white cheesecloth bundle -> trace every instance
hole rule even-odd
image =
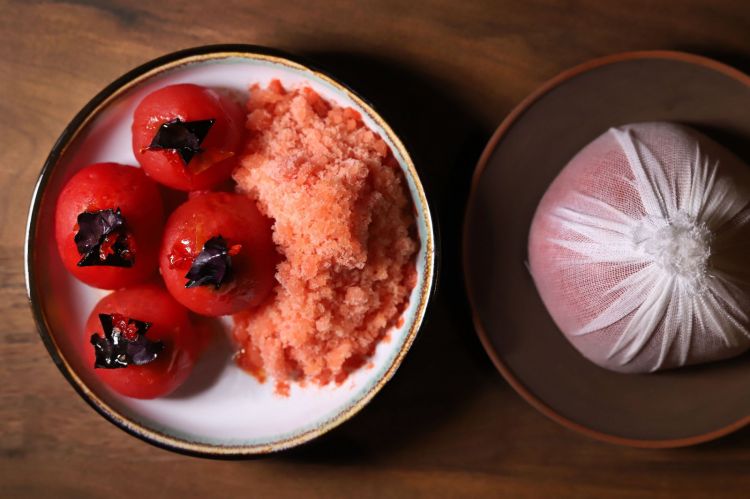
[[[722,147],[687,127],[658,122],[627,125],[610,129],[579,152],[552,183],[538,206],[529,235],[529,263],[534,282],[549,313],[570,342],[587,358],[605,368],[623,372],[644,372],[728,358],[750,349],[750,168]]]

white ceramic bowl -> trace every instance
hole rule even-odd
[[[41,337],[54,361],[75,389],[96,410],[119,427],[154,444],[182,452],[216,456],[261,454],[288,448],[310,440],[340,424],[360,410],[393,375],[413,341],[423,319],[434,281],[434,241],[432,221],[424,192],[412,161],[402,143],[376,111],[348,88],[322,73],[267,48],[234,45],[201,47],[167,55],[128,72],[91,100],[66,128],[50,154],[37,182],[29,213],[25,254],[27,290]],[[96,301],[107,293],[82,284],[63,269],[54,240],[54,208],[58,193],[71,175],[89,163],[108,161],[137,165],[132,151],[130,128],[134,109],[144,96],[162,86],[186,82],[244,92],[252,82],[264,85],[276,77],[288,88],[307,84],[327,100],[359,110],[367,126],[381,135],[390,147],[404,173],[414,203],[421,245],[416,260],[418,279],[400,323],[377,348],[370,366],[356,371],[341,386],[292,386],[288,398],[275,395],[273,379],[263,384],[234,366],[228,344],[217,342],[199,362],[186,384],[168,397],[146,401],[122,397],[105,388],[83,365],[79,348],[84,323]]]

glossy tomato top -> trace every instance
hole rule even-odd
[[[162,88],[146,96],[135,110],[132,131],[133,148],[135,156],[148,175],[166,186],[185,191],[210,188],[228,179],[237,161],[243,138],[245,117],[241,106],[227,97],[207,88],[192,84],[178,84]],[[171,134],[171,141],[162,142],[172,146],[191,143],[191,153],[186,156],[181,153],[181,149],[151,147],[160,130],[168,123],[186,127]],[[197,126],[193,135],[191,123]],[[213,120],[213,124],[207,125],[206,120]]]
[[[260,304],[274,285],[275,266],[278,260],[271,234],[271,222],[258,211],[254,201],[243,195],[213,192],[195,195],[173,212],[166,223],[160,256],[160,270],[169,291],[181,303],[196,313],[212,316],[231,314]],[[225,244],[229,266],[226,278],[220,285],[214,281],[203,285],[192,285],[186,276],[209,241],[217,241],[219,237]]]
[[[164,221],[162,199],[155,183],[148,178],[140,168],[113,163],[99,163],[85,167],[74,175],[63,188],[58,199],[56,211],[56,238],[59,252],[65,266],[75,277],[92,286],[107,289],[113,289],[145,281],[152,276],[157,267],[160,236]],[[131,267],[106,265],[101,262],[88,266],[79,266],[84,255],[80,252],[75,240],[76,235],[79,231],[79,214],[84,213],[92,214],[103,210],[119,210],[124,224],[121,236],[131,251]]]
[[[202,341],[190,322],[187,310],[175,301],[160,284],[146,284],[116,291],[104,297],[97,303],[87,321],[82,340],[87,365],[109,386],[120,394],[134,398],[149,399],[166,395],[183,383],[190,373],[197,358],[201,352]],[[145,335],[149,341],[162,342],[164,347],[155,360],[143,365],[131,365],[116,369],[94,368],[95,358],[95,350],[90,340],[92,333],[104,337],[103,329],[98,314],[119,314],[130,319],[151,323]]]

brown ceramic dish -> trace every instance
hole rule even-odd
[[[466,212],[464,232],[464,271],[475,324],[483,345],[502,375],[528,402],[549,417],[567,427],[608,442],[643,447],[675,447],[695,444],[722,436],[750,424],[750,354],[729,361],[647,375],[625,375],[603,370],[587,360],[570,346],[546,312],[525,265],[529,226],[536,207],[551,181],[578,150],[612,126],[641,121],[673,121],[696,127],[735,152],[746,161],[750,160],[750,76],[711,59],[678,52],[656,51],[625,53],[591,61],[558,75],[520,103],[498,128],[478,163]]]

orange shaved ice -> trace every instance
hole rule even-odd
[[[285,392],[290,381],[341,382],[347,374],[365,363],[389,328],[395,325],[406,305],[416,279],[414,260],[418,245],[413,207],[402,173],[387,144],[378,135],[366,127],[357,111],[327,102],[310,88],[287,91],[275,80],[267,88],[251,87],[247,121],[249,136],[247,149],[234,175],[239,190],[257,200],[260,210],[274,220],[273,238],[283,259],[276,269],[277,284],[271,298],[263,306],[235,315],[234,336],[240,346],[238,363],[261,379],[270,374],[277,380],[278,391]]]

